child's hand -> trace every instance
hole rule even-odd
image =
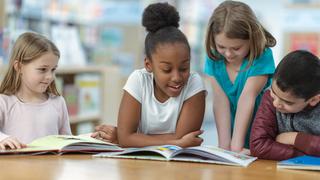
[[[276,138],[276,141],[283,144],[294,145],[295,140],[298,133],[296,132],[287,132],[279,134]]]
[[[27,147],[25,146],[27,145],[20,142],[14,137],[9,137],[5,139],[0,142],[0,150],[13,149],[19,149]]]
[[[250,157],[251,153],[250,150],[245,148],[243,148],[241,152],[240,150],[240,154],[242,154],[249,155]]]
[[[197,131],[196,131],[189,133],[185,135],[180,139],[178,141],[178,146],[183,147],[188,147],[197,146],[201,145],[201,144],[203,141],[204,140],[200,137],[198,136],[201,135],[203,132],[203,130],[199,130]]]
[[[117,144],[118,143],[117,134],[117,127],[112,126],[108,125],[100,125],[95,128],[96,132],[92,133],[91,137],[105,141]]]

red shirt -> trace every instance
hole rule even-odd
[[[273,100],[270,94],[270,90],[267,90],[264,94],[260,105],[257,112],[253,123],[252,128],[250,139],[250,147],[251,155],[255,156],[262,159],[279,160],[283,160],[302,155],[307,155],[320,156],[320,136],[313,135],[301,132],[298,132],[295,140],[294,145],[289,145],[276,142],[276,138],[279,133],[278,128],[276,113],[276,109],[273,105]]]

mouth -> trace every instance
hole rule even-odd
[[[177,93],[178,93],[182,90],[183,86],[181,83],[180,85],[168,86],[172,92]]]

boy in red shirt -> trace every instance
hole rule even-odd
[[[270,90],[266,90],[254,120],[251,133],[250,142],[250,150],[252,155],[262,159],[281,160],[303,155],[307,155],[320,156],[320,67],[320,59],[307,51],[297,50],[284,57],[277,67],[275,72]]]

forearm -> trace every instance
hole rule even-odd
[[[10,136],[1,132],[0,133],[0,142],[9,137]]]
[[[245,143],[246,135],[248,131],[248,128],[251,122],[255,101],[255,97],[251,96],[242,96],[239,100],[237,109],[235,119],[234,129],[232,139],[232,149],[235,151],[241,151]]]
[[[215,103],[213,104],[214,118],[216,123],[218,138],[219,146],[223,148],[228,149],[230,148],[231,136],[231,121],[229,103],[225,102],[224,104],[222,100],[215,100]],[[220,102],[222,103],[217,103]]]
[[[156,135],[147,135],[140,133],[132,133],[130,134],[123,134],[125,135],[118,134],[118,138],[120,146],[125,147],[140,147],[158,145],[166,145],[164,144],[178,145],[179,147],[179,142],[177,138],[172,134]]]
[[[306,154],[316,156],[320,156],[320,136],[313,135],[305,133],[299,132],[296,137],[294,144],[294,147],[300,151],[301,151]]]

